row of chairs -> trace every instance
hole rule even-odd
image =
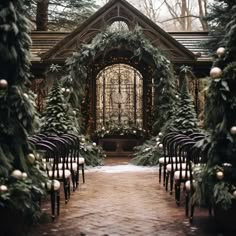
[[[79,136],[72,134],[65,134],[61,136],[56,136],[52,135],[48,136],[44,134],[38,134],[28,138],[30,143],[35,147],[38,153],[42,158],[43,165],[48,177],[50,181],[46,183],[46,189],[50,192],[51,198],[51,215],[53,220],[56,215],[59,215],[60,211],[60,187],[62,182],[65,199],[65,203],[67,203],[70,197],[71,191],[71,184],[72,182],[73,192],[77,188],[79,184],[80,174],[80,168],[82,172],[82,179],[85,184],[85,175],[84,171],[85,163],[85,159],[79,156],[80,145]]]
[[[166,191],[170,190],[170,194],[172,194],[174,189],[175,195],[175,201],[179,207],[180,203],[181,186],[183,183],[183,188],[185,191],[185,208],[186,216],[189,217],[191,223],[193,219],[194,209],[194,204],[190,204],[192,196],[194,192],[194,177],[193,173],[195,168],[198,168],[206,164],[207,160],[207,156],[203,150],[200,144],[204,140],[206,135],[201,133],[193,133],[189,135],[178,133],[180,132],[170,132],[164,136],[162,140],[163,146],[163,150],[164,156],[159,159],[159,183],[164,185]],[[189,204],[190,206],[190,214],[189,211]]]

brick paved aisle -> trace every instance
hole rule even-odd
[[[158,170],[153,168],[147,169],[136,168],[130,171],[128,166],[111,167],[104,167],[86,173],[86,184],[81,186],[76,192],[72,193],[71,199],[67,205],[61,202],[61,214],[59,218],[52,223],[43,224],[37,227],[31,232],[30,236],[48,235],[67,236],[84,235],[88,236],[117,235],[129,235],[142,236],[147,235],[170,236],[195,235],[200,235],[196,227],[189,227],[184,215],[184,207],[177,208],[172,196],[165,192],[163,187],[158,185]]]

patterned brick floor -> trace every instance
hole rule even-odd
[[[34,228],[29,236],[40,236],[44,235],[53,236],[75,236],[79,235],[94,236],[103,236],[107,235],[112,236],[132,235],[137,236],[151,235],[166,236],[178,236],[187,235],[192,236],[196,235],[201,236],[207,236],[216,235],[212,229],[212,224],[209,219],[205,210],[197,210],[195,224],[190,226],[184,214],[184,206],[177,207],[172,196],[168,194],[158,182],[158,169],[127,171],[122,172],[116,171],[106,172],[98,169],[86,172],[86,184],[82,185],[72,194],[69,202],[66,206],[62,200],[61,205],[61,215],[54,222],[44,223]],[[114,165],[114,162],[108,162],[109,165]],[[121,164],[126,164],[123,159]]]

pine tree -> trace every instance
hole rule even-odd
[[[208,94],[208,110],[206,111],[208,123],[211,123],[211,136],[209,140],[208,162],[206,167],[202,173],[198,182],[199,189],[201,190],[200,200],[204,202],[210,201],[210,204],[214,206],[219,206],[226,209],[231,207],[232,200],[236,198],[236,174],[235,170],[236,166],[236,50],[236,1],[228,1],[217,1],[229,10],[220,18],[228,19],[228,22],[223,22],[222,25],[224,26],[226,34],[221,42],[225,48],[219,48],[217,51],[218,58],[214,63],[210,73],[211,77],[212,77],[210,94]]]
[[[73,128],[72,125],[73,124],[67,112],[68,106],[63,96],[62,92],[62,88],[60,82],[56,79],[55,78],[53,85],[53,86],[48,95],[46,102],[46,109],[42,119],[41,133],[51,134],[55,134],[58,135],[72,132]]]
[[[1,217],[0,231],[2,235],[20,235],[24,230],[24,225],[33,223],[39,216],[40,206],[37,200],[42,194],[42,187],[41,183],[44,179],[43,174],[38,167],[39,163],[34,154],[34,151],[28,141],[28,135],[33,131],[34,109],[27,93],[27,87],[29,83],[30,71],[30,64],[29,49],[31,42],[28,32],[29,26],[28,21],[23,14],[25,11],[25,0],[2,0],[0,3],[0,62],[1,66],[0,75],[0,219]],[[21,230],[16,226],[22,225]]]
[[[59,1],[55,0],[38,0],[34,1],[30,0],[26,0],[28,17],[33,21],[31,22],[36,22],[36,26],[37,30],[41,31],[45,31],[49,29],[52,30],[71,30],[75,28],[91,15],[98,6],[95,4],[95,0],[63,0]]]
[[[191,72],[190,68],[184,65],[181,69],[179,78],[180,84],[180,91],[178,97],[176,98],[177,102],[177,108],[174,114],[171,118],[166,124],[162,131],[163,133],[167,133],[173,131],[177,131],[188,134],[198,130],[197,125],[197,117],[196,112],[194,108],[193,100],[188,90],[188,84],[187,82],[188,76]]]

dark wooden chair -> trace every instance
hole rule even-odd
[[[47,183],[45,183],[47,191],[50,193],[51,203],[51,216],[54,220],[57,213],[57,217],[60,213],[60,182],[56,179],[54,175],[52,175]],[[36,143],[35,146],[37,151],[41,156],[47,160],[48,165],[45,166],[45,170],[49,176],[49,171],[55,171],[57,152],[57,146],[51,143],[49,144],[40,143]]]

